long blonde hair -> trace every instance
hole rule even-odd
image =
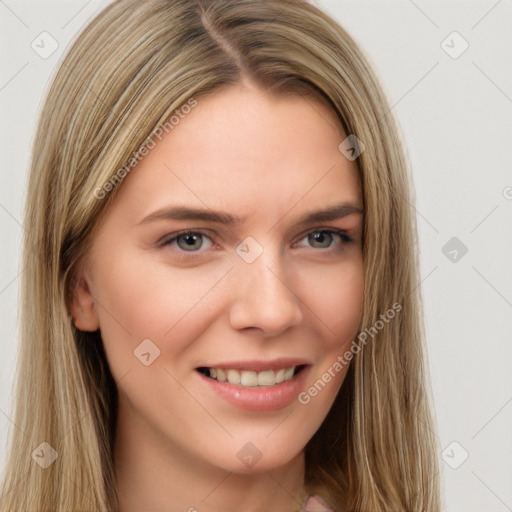
[[[363,53],[343,28],[313,5],[301,0],[118,0],[103,10],[80,34],[60,66],[44,104],[34,146],[26,201],[21,316],[21,343],[18,361],[14,419],[0,503],[2,512],[27,511],[54,512],[118,510],[111,453],[117,401],[116,386],[108,368],[99,333],[81,333],[73,325],[69,307],[69,293],[75,265],[86,252],[94,228],[122,183],[99,199],[97,192],[182,105],[247,78],[261,88],[283,94],[309,95],[327,103],[335,111],[347,135],[354,134],[365,146],[358,160],[364,206],[364,235],[363,248],[365,287],[361,331],[373,326],[394,303],[401,304],[400,312],[366,343],[354,358],[332,410],[306,447],[306,489],[321,494],[336,509],[363,512],[441,511],[437,451],[424,355],[417,239],[409,168],[389,106]],[[45,470],[33,461],[32,452],[45,441],[59,454],[55,462]]]

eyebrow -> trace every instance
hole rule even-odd
[[[215,211],[208,208],[204,209],[185,207],[187,206],[171,206],[156,211],[150,214],[141,220],[138,225],[146,224],[161,220],[196,220],[219,223],[234,227],[244,223],[244,218],[225,212]],[[297,220],[296,224],[302,226],[316,223],[336,220],[352,214],[363,214],[363,209],[354,204],[344,203],[327,207],[317,211],[307,213]]]

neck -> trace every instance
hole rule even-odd
[[[136,417],[120,404],[116,428],[114,452],[114,467],[120,512],[139,512],[146,509],[155,512],[228,512],[240,511],[249,512],[298,512],[304,492],[304,451],[282,466],[268,471],[245,473],[235,473],[216,466],[185,451],[167,438],[163,438],[140,419]]]

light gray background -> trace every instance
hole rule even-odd
[[[420,232],[422,283],[425,302],[429,357],[437,419],[446,509],[451,512],[512,512],[512,382],[510,363],[512,359],[512,273],[510,268],[512,248],[512,0],[450,1],[438,2],[414,0],[321,0],[316,3],[334,16],[360,43],[377,71],[403,129],[413,165],[418,200],[416,208]],[[51,74],[72,37],[106,2],[97,0],[35,1],[0,0],[0,44],[1,66],[0,85],[1,145],[0,212],[1,242],[0,295],[0,465],[3,469],[17,341],[17,308],[19,276],[23,270],[18,261],[23,228],[21,211],[36,117]],[[59,48],[45,60],[30,47],[44,30],[58,42]],[[453,247],[442,248],[455,236],[469,249],[464,257],[459,249],[454,262]],[[453,58],[464,46],[456,31],[470,46],[457,58]]]

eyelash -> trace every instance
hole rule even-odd
[[[333,228],[316,228],[303,234],[297,241],[301,241],[314,233],[324,233],[339,237],[342,246],[352,242],[352,238],[347,235],[345,231]],[[186,235],[200,235],[213,241],[210,235],[200,230],[195,230],[187,229],[165,236],[158,244],[159,247],[165,247],[170,245],[180,237]],[[198,255],[202,252],[201,249],[194,251],[187,251],[183,250],[178,247],[179,252],[190,257],[194,257],[194,255]],[[325,248],[319,248],[325,251],[330,250],[336,250],[332,246]],[[312,249],[316,249],[318,248],[310,247]]]

